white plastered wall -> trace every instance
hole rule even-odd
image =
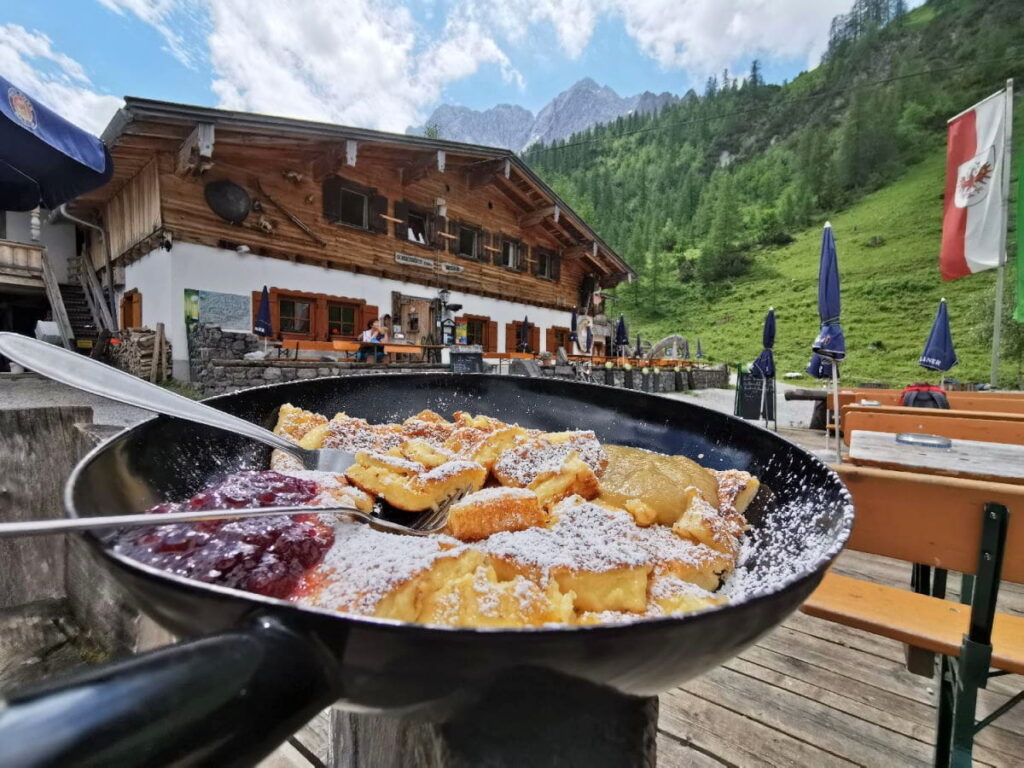
[[[431,298],[437,295],[438,289],[415,283],[374,277],[308,265],[189,243],[175,243],[170,252],[158,248],[125,269],[126,290],[136,288],[142,293],[143,324],[153,328],[157,322],[164,322],[173,347],[175,378],[188,378],[187,346],[184,316],[184,290],[193,289],[248,295],[264,286],[296,291],[321,293],[363,299],[369,304],[377,306],[382,314],[390,311],[393,291]],[[487,316],[498,324],[498,350],[505,350],[505,324],[528,317],[530,323],[541,327],[540,342],[543,350],[546,343],[546,329],[552,326],[569,327],[570,310],[558,311],[534,306],[521,302],[488,298],[452,290],[449,302],[463,305],[461,312]]]
[[[73,224],[66,222],[51,225],[46,222],[48,211],[41,211],[41,221],[40,241],[36,243],[45,247],[47,251],[47,258],[59,283],[70,282],[69,263],[75,254],[75,228]],[[31,233],[31,212],[0,211],[0,216],[6,216],[6,239],[13,242],[33,244]]]

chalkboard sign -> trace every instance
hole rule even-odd
[[[750,420],[764,419],[770,421],[775,421],[775,383],[773,378],[766,379],[751,373],[739,372],[737,378],[735,408],[734,415]],[[762,415],[762,404],[765,411]]]
[[[451,351],[451,369],[453,373],[483,373],[483,357],[482,353],[476,352],[459,352]]]

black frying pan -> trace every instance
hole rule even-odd
[[[416,374],[317,379],[249,390],[211,400],[217,407],[270,427],[284,402],[329,415],[341,410],[374,422],[401,420],[427,407],[446,415],[460,409],[548,430],[592,428],[602,441],[687,455],[712,468],[743,468],[760,477],[764,486],[748,513],[754,547],[734,577],[747,586],[731,604],[693,615],[641,621],[630,625],[516,630],[438,628],[303,609],[282,601],[176,577],[115,554],[99,536],[85,535],[97,555],[149,615],[181,636],[198,638],[15,695],[0,704],[0,766],[69,765],[247,765],[258,761],[329,703],[359,711],[430,711],[516,667],[545,670],[636,696],[654,696],[728,659],[777,625],[809,595],[848,536],[853,517],[849,497],[839,478],[814,456],[770,432],[689,403],[612,388],[559,381],[479,375]],[[85,516],[137,512],[164,500],[185,498],[228,472],[266,467],[269,449],[228,433],[158,416],[99,446],[76,467],[66,487],[65,502],[69,516]]]

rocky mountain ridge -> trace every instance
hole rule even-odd
[[[649,114],[677,101],[678,97],[668,92],[657,94],[648,91],[628,97],[621,97],[610,87],[600,85],[590,78],[584,78],[556,96],[535,115],[521,106],[500,104],[485,110],[475,110],[465,107],[445,104],[436,108],[423,126],[410,127],[406,133],[424,136],[427,126],[436,127],[440,138],[482,145],[503,147],[519,152],[534,144],[559,140],[598,124],[610,122],[633,113]]]

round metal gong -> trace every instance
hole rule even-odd
[[[240,224],[246,219],[252,208],[252,201],[248,192],[242,187],[236,183],[228,180],[217,180],[206,184],[204,190],[205,199],[209,207],[220,217],[233,224]]]

